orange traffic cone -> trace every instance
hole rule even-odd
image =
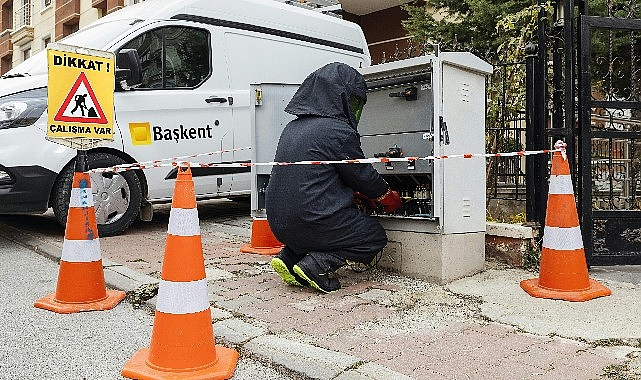
[[[35,301],[34,306],[59,313],[73,313],[83,311],[95,311],[112,309],[126,296],[125,292],[106,289],[102,264],[97,226],[90,178],[89,174],[77,170],[74,174],[61,258],[56,292]]]
[[[553,155],[543,240],[539,278],[521,281],[520,285],[527,293],[534,297],[566,300],[571,301],[584,301],[611,294],[610,290],[595,280],[589,278],[583,243],[578,219],[568,161],[565,154],[557,151]],[[556,149],[565,148],[565,143],[558,141],[555,145]]]
[[[254,218],[252,223],[251,242],[242,246],[240,251],[244,253],[253,253],[267,255],[277,255],[284,246],[281,242],[279,242],[272,232],[267,220],[263,218]]]
[[[170,214],[166,243],[150,347],[139,350],[123,368],[122,375],[127,378],[138,379],[228,379],[233,375],[238,358],[238,353],[231,349],[215,345],[205,271],[198,216],[193,182],[190,169],[183,170],[179,167]]]

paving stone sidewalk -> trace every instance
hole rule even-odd
[[[249,242],[251,221],[247,216],[201,222],[201,233],[217,343],[236,348],[241,354],[264,363],[290,379],[510,379],[641,379],[639,364],[640,336],[623,339],[592,341],[562,337],[557,334],[536,335],[512,325],[491,320],[482,312],[483,299],[475,295],[455,293],[456,283],[441,286],[377,269],[359,273],[347,268],[338,271],[343,289],[326,296],[310,289],[285,285],[269,266],[269,256],[239,253],[240,245]],[[162,220],[140,225],[121,236],[100,238],[101,249],[107,282],[126,290],[152,288],[160,275],[166,230]],[[42,253],[54,256],[62,244],[62,237],[55,238],[16,233],[16,239]],[[489,262],[488,266],[498,273],[506,270]],[[516,270],[517,275],[525,278],[537,275]],[[492,277],[492,269],[483,275]]]

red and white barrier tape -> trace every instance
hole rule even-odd
[[[560,151],[564,160],[567,160],[567,155],[566,150],[567,144],[563,141],[562,140],[558,140],[555,144],[554,147],[556,151]]]
[[[116,165],[111,167],[105,168],[91,169],[88,173],[117,172],[131,170],[144,169],[167,166],[176,166],[184,161],[181,160],[206,156],[211,156],[217,154],[227,153],[251,149],[251,147],[245,147],[243,148],[238,148],[228,149],[205,153],[181,156],[137,163]],[[170,162],[166,164],[160,164],[166,161]]]
[[[87,171],[91,173],[116,172],[132,170],[137,170],[161,167],[173,167],[181,165],[188,165],[191,167],[205,167],[232,168],[258,166],[278,166],[301,165],[355,164],[401,162],[432,160],[438,160],[454,158],[461,158],[468,159],[478,157],[486,158],[497,157],[503,157],[524,156],[540,154],[547,154],[558,151],[565,155],[565,146],[559,148],[555,143],[555,149],[551,150],[524,151],[501,153],[465,154],[418,157],[409,157],[391,158],[387,157],[373,158],[320,161],[275,162],[248,163],[197,163],[185,161],[180,161],[183,157],[171,159],[158,160],[150,162],[119,165],[107,168],[100,168]],[[187,158],[210,155],[238,150],[251,149],[249,148],[241,148],[208,153],[191,156]],[[172,161],[163,165],[159,162]]]

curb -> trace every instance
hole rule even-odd
[[[127,267],[107,259],[102,259],[106,285],[111,288],[121,290],[128,293],[133,291],[142,285],[152,284],[156,284],[160,281],[153,277],[139,273]],[[30,249],[36,253],[54,261],[59,263],[61,256],[61,248],[34,236],[23,232],[11,226],[0,223],[0,235],[9,240]]]
[[[235,317],[230,311],[212,306],[211,311],[216,337],[234,346],[246,356],[267,364],[275,369],[296,374],[296,378],[338,380],[403,380],[412,378],[387,368],[351,355],[333,351],[268,333],[266,329],[253,325]],[[135,293],[150,294],[157,288],[158,279],[138,272],[108,259],[102,259],[106,285],[111,288],[127,292],[128,298]],[[0,236],[25,247],[46,258],[59,262],[62,248],[25,232],[0,222]],[[156,297],[144,300],[141,305],[153,312],[156,307]]]
[[[284,367],[291,372],[302,375],[306,378],[330,380],[411,380],[412,378],[383,366],[371,362],[367,362],[355,356],[326,349],[292,340],[267,333],[267,330],[248,323],[237,318],[230,318],[214,323],[216,336],[239,346],[249,356],[261,362],[267,362],[274,366]]]

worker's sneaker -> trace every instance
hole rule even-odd
[[[328,273],[322,269],[310,255],[306,256],[293,267],[294,272],[303,279],[308,282],[310,286],[324,293],[329,293],[337,290],[341,287],[340,283],[337,279],[330,277]]]
[[[310,284],[308,282],[295,273],[293,269],[294,263],[291,263],[288,257],[282,251],[269,262],[272,267],[285,283],[296,286],[307,286]]]

